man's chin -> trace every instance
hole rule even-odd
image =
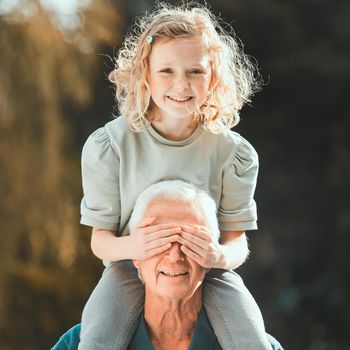
[[[189,274],[185,274],[176,276],[170,276],[160,273],[158,277],[158,283],[159,287],[165,286],[168,289],[174,290],[175,293],[177,289],[179,290],[184,288],[185,286],[187,289],[190,284],[190,278]]]
[[[190,287],[189,277],[185,276],[181,276],[176,278],[166,277],[163,276],[158,279],[157,288],[157,294],[163,298],[170,299],[183,298],[192,294],[192,290]]]

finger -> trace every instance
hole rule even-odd
[[[195,228],[199,230],[204,230],[202,231],[210,232],[206,226],[198,225],[194,225]]]
[[[181,244],[188,248],[193,252],[200,256],[201,257],[205,257],[208,250],[208,246],[207,246],[204,248],[201,247],[189,240],[183,239],[185,238],[179,237],[181,238],[177,241]]]
[[[147,259],[157,255],[171,248],[172,244],[173,243],[168,243],[164,245],[153,249],[147,252],[147,255],[145,259]]]
[[[209,232],[209,231],[196,228],[194,226],[182,225],[181,226],[184,232],[190,233],[195,235],[205,240],[210,241],[212,240],[212,236]]]
[[[207,248],[208,244],[209,241],[197,236],[193,234],[188,233],[183,231],[181,231],[181,237],[182,237],[186,240],[193,243],[202,248],[205,249]]]
[[[174,235],[167,237],[158,239],[150,242],[146,244],[146,251],[148,251],[164,245],[170,243],[177,242],[182,238],[178,235]]]
[[[179,227],[179,225],[178,224],[170,223],[164,223],[162,224],[158,224],[149,226],[144,228],[144,233],[146,234],[150,234],[158,231],[172,228]]]
[[[149,242],[157,239],[167,237],[176,234],[180,234],[181,232],[181,228],[179,227],[173,227],[165,229],[154,231],[156,232],[148,233],[145,238],[146,242]]]
[[[142,228],[150,225],[155,222],[156,218],[157,217],[147,217],[145,218],[144,218],[138,226],[140,228]]]
[[[201,265],[201,257],[197,254],[184,245],[183,244],[180,248],[183,253],[188,257],[195,261],[196,262]]]
[[[190,233],[194,234],[201,237],[205,239],[210,239],[211,241],[212,236],[210,232],[209,231],[205,229],[201,229],[189,226],[185,226],[184,228],[183,226],[183,230]]]

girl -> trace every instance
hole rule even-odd
[[[203,266],[212,269],[205,280],[204,303],[211,324],[223,349],[261,350],[270,348],[259,309],[238,275],[231,270],[243,263],[248,254],[245,230],[256,229],[256,206],[253,198],[258,170],[258,158],[252,146],[238,134],[229,130],[239,122],[239,111],[258,87],[254,68],[235,40],[222,30],[211,13],[205,8],[171,7],[162,3],[150,14],[141,19],[127,37],[116,61],[116,68],[110,73],[110,79],[116,86],[116,96],[122,116],[94,132],[83,147],[82,164],[84,196],[81,206],[81,223],[93,227],[91,245],[94,254],[108,263],[101,279],[86,305],[83,313],[80,349],[126,349],[132,337],[143,303],[143,288],[129,259],[145,259],[168,250],[175,241],[180,243],[185,254]],[[128,221],[138,194],[151,185],[164,179],[179,179],[190,182],[209,193],[216,202],[221,234],[219,243],[210,239],[204,228],[196,227],[184,229],[172,223],[155,225],[156,218],[146,218],[135,231],[129,232]]]

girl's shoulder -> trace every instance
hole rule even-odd
[[[110,139],[111,140],[118,140],[126,136],[130,135],[131,131],[128,124],[127,120],[122,116],[119,116],[114,119],[113,120],[106,123],[103,129],[104,129],[106,134]]]
[[[221,148],[227,148],[231,150],[237,150],[242,147],[250,150],[255,153],[255,150],[251,143],[240,134],[237,132],[230,129],[226,129],[219,132],[220,133],[215,133],[208,131],[206,132],[207,136],[208,137],[212,139],[216,144],[217,142],[217,146]]]
[[[220,141],[224,144],[230,145],[234,145],[238,146],[241,142],[242,140],[242,136],[237,132],[233,131],[229,129],[225,129],[227,130],[224,130],[218,134],[216,134],[220,137]]]
[[[110,142],[121,140],[125,137],[129,136],[133,134],[129,127],[127,120],[123,116],[119,116],[114,119],[108,122],[103,126],[94,131],[88,138],[98,139],[102,141],[108,140]]]
[[[83,153],[101,153],[106,151],[109,149],[116,151],[117,145],[122,143],[124,138],[131,133],[127,122],[123,116],[117,118],[106,123],[104,126],[97,129],[90,134],[83,147]]]
[[[213,125],[209,128],[204,127],[206,136],[215,140],[224,146],[227,145],[232,145],[230,146],[238,145],[241,141],[241,135],[225,126],[221,120],[217,120],[214,125]]]
[[[238,161],[240,162],[245,161],[249,163],[258,163],[258,155],[255,149],[250,142],[237,132],[228,129],[216,134],[210,132],[209,136],[213,140],[218,152],[223,155],[227,162],[227,164],[231,164]]]

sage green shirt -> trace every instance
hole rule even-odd
[[[130,130],[125,117],[119,117],[92,133],[84,145],[82,155],[82,177],[84,196],[81,203],[81,223],[93,227],[114,231],[121,235],[129,234],[128,223],[137,196],[150,185],[163,180],[178,179],[189,182],[208,193],[214,200],[217,206],[220,231],[257,229],[257,216],[254,195],[258,170],[258,156],[253,147],[239,134],[230,130],[216,135],[200,125],[187,140],[171,141],[161,136],[151,127],[142,132],[135,133]]]

